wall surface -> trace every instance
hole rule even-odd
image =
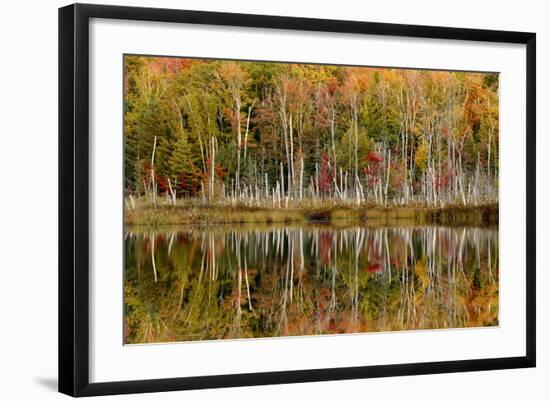
[[[0,398],[6,400],[49,400],[66,398],[56,393],[57,357],[57,8],[68,3],[55,0],[39,1],[32,0],[3,4],[0,27],[0,47],[2,51],[0,66],[0,272]],[[466,0],[451,2],[420,0],[415,1],[399,0],[380,2],[341,0],[337,2],[281,0],[269,2],[237,0],[139,1],[108,1],[113,4],[311,17],[526,31],[536,31],[538,46],[538,151],[538,367],[534,369],[392,378],[188,392],[125,396],[124,399],[172,400],[251,399],[273,400],[298,398],[323,400],[352,398],[365,399],[449,400],[480,399],[509,400],[515,399],[550,400],[550,371],[546,311],[550,306],[550,298],[546,291],[550,278],[545,268],[546,258],[550,257],[550,247],[545,246],[550,234],[550,213],[542,206],[550,201],[550,187],[545,178],[550,177],[550,159],[544,159],[545,151],[550,145],[550,139],[545,135],[550,119],[545,111],[550,107],[550,83],[545,74],[550,53],[550,27],[545,2],[532,0],[518,2]]]

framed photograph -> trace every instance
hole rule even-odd
[[[59,391],[74,396],[84,396],[533,367],[535,363],[535,34],[531,33],[208,12],[76,4],[59,9]]]

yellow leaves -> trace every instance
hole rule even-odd
[[[427,167],[429,149],[428,148],[428,144],[423,138],[417,150],[415,156],[415,162],[416,166],[420,169],[421,173],[425,171]]]
[[[311,82],[324,82],[332,78],[334,73],[337,69],[337,66],[323,65],[291,64],[290,67],[290,71],[292,76],[302,78]]]
[[[434,84],[443,87],[447,85],[449,80],[452,73],[451,73],[447,71],[430,71],[430,77]]]
[[[423,133],[421,129],[417,126],[412,126],[410,129],[411,133],[417,138],[419,138]]]
[[[416,263],[414,267],[415,271],[419,278],[423,288],[426,288],[428,284],[428,274],[427,263],[426,258],[420,258]]]

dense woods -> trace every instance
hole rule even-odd
[[[444,328],[498,325],[499,269],[498,250],[499,74],[485,73],[127,56],[124,65],[124,145],[125,232],[124,343],[137,343]]]
[[[498,105],[498,74],[274,63],[125,56],[124,140],[126,205],[131,211],[139,200],[152,204],[176,204],[184,199],[223,205],[254,205],[280,208],[314,201],[333,204],[397,206],[401,205],[444,206],[451,205],[479,205],[498,201],[499,130]]]

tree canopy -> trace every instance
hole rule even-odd
[[[273,202],[276,197],[293,200],[311,197],[355,202],[440,204],[457,203],[468,204],[498,199],[498,151],[499,135],[498,74],[484,73],[272,63],[133,56],[125,56],[124,120],[125,192],[135,196],[169,193],[175,197],[202,197],[211,199],[262,199]]]

